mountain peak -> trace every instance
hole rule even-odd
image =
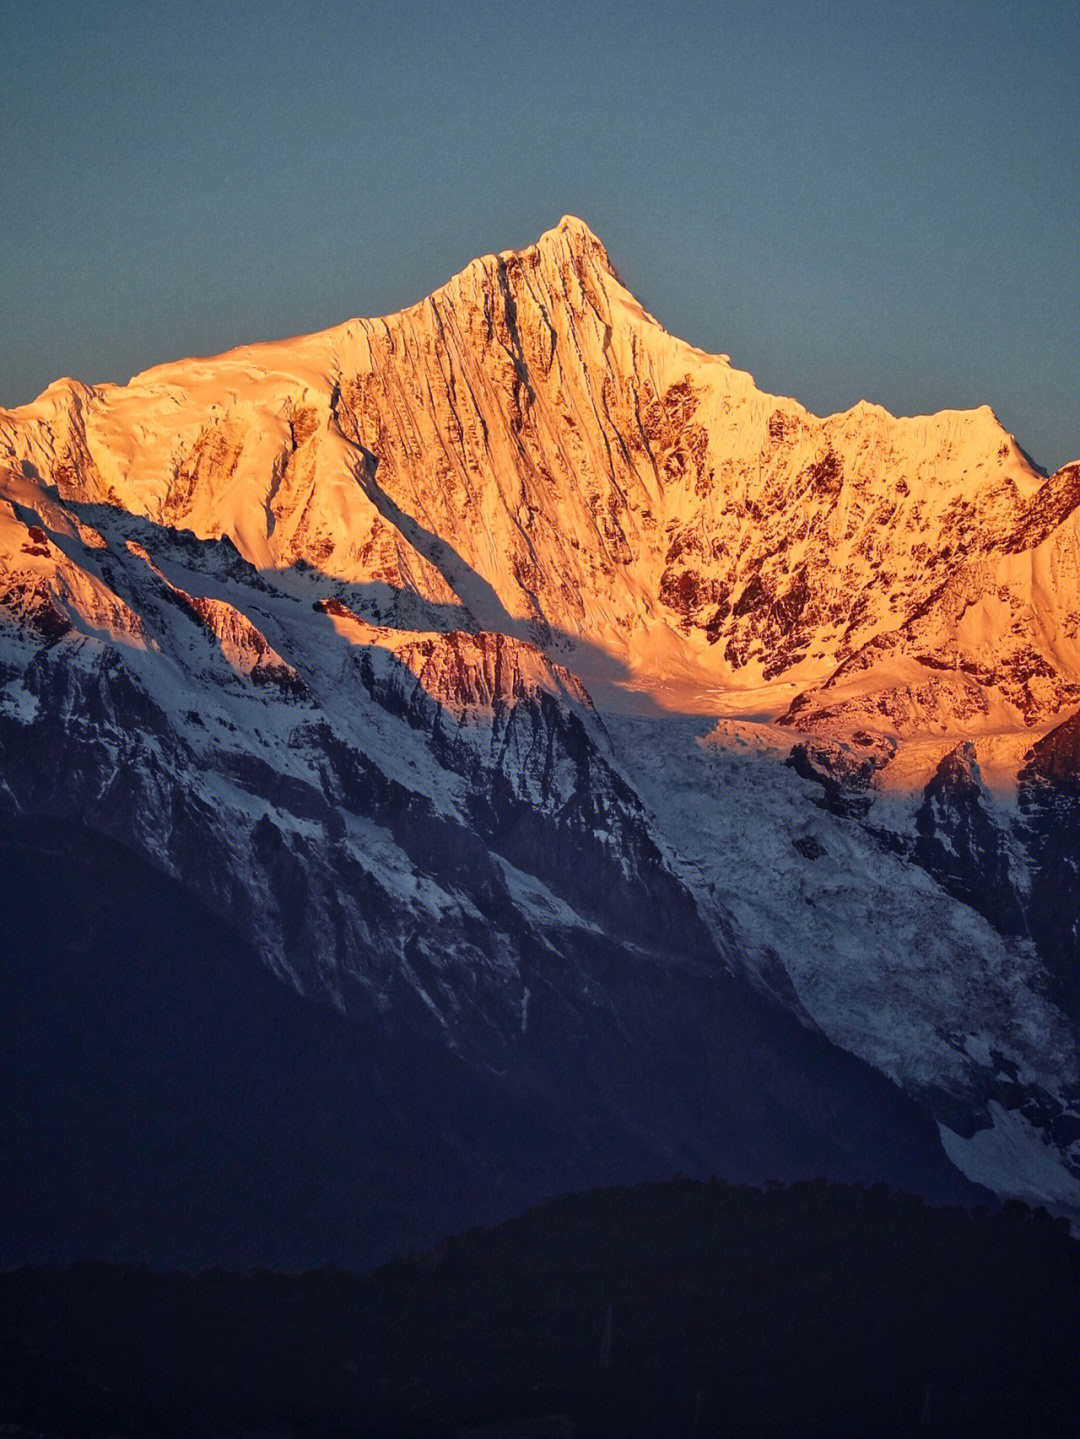
[[[769,1108],[811,1083],[791,1039],[837,1039],[937,1113],[956,1161],[1003,1190],[1080,1211],[1080,1147],[1076,1132],[1077,900],[1080,467],[1040,483],[988,408],[895,419],[872,405],[822,419],[664,331],[621,284],[590,227],[569,214],[532,245],[476,258],[433,295],[394,315],[147,371],[128,387],[57,383],[33,406],[0,417],[0,839],[11,817],[113,836],[239,926],[278,975],[371,1023],[451,1050],[485,1074],[534,1075],[544,1134],[601,1133],[606,1154],[621,1132],[584,1071],[556,1063],[566,1044],[594,1038],[635,1155],[713,1155],[752,1121],[724,1106],[769,1089]],[[723,1081],[756,1009],[732,987],[738,973],[794,1015],[733,1099]],[[823,1112],[845,1133],[835,1057],[822,1059],[823,1087],[776,1120],[783,1137]],[[675,1055],[691,1039],[702,1062],[661,1108],[640,1054]],[[863,1161],[873,1111],[855,1112],[849,1177]],[[831,1151],[809,1131],[796,1173]],[[528,1173],[570,1173],[545,1151]]]
[[[423,310],[428,304],[446,302],[457,311],[490,314],[491,299],[506,290],[513,306],[512,325],[518,324],[518,305],[524,305],[523,313],[535,308],[537,295],[545,295],[543,307],[532,316],[541,331],[549,321],[544,317],[566,306],[606,311],[617,294],[630,301],[602,242],[584,221],[572,215],[564,215],[557,225],[541,234],[536,241],[520,248],[509,248],[477,257],[418,307]]]
[[[605,247],[600,239],[582,219],[566,213],[560,220],[557,226],[541,235],[534,248],[542,254],[567,250],[576,264],[598,262],[603,269],[614,275],[614,270]]]
[[[570,214],[564,214],[555,228],[555,233],[563,233],[570,237],[581,239],[597,244],[601,243],[596,235],[586,223],[578,217]]]

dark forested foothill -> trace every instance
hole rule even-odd
[[[1072,1432],[1080,1391],[1080,1248],[1061,1221],[1012,1203],[993,1213],[940,1208],[889,1191],[811,1183],[765,1189],[678,1181],[564,1197],[487,1233],[474,1232],[361,1276],[332,1268],[304,1274],[206,1272],[196,1276],[90,1263],[0,1274],[0,1424],[8,1434],[248,1434],[444,1436],[726,1436],[1049,1436]]]

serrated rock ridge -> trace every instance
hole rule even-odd
[[[240,929],[275,973],[342,1008],[417,1027],[487,1071],[535,1062],[528,1083],[553,1084],[555,1052],[575,1034],[611,1035],[611,1068],[641,1101],[639,1045],[688,1046],[709,1073],[721,1060],[689,1016],[722,1013],[735,986],[883,1072],[933,1112],[986,1180],[997,1109],[1024,1113],[1032,1144],[1051,1146],[1055,1204],[1080,1207],[1080,1151],[1069,1137],[1077,1096],[1075,926],[1040,923],[1035,911],[1075,879],[1069,729],[1080,700],[1080,487],[1075,464],[1042,478],[987,408],[900,420],[870,403],[822,419],[669,334],[636,303],[588,226],[569,215],[531,247],[478,258],[426,299],[391,316],[147,370],[123,387],[58,382],[32,405],[0,414],[0,810],[86,824],[130,847]],[[650,1146],[702,1155],[703,1132],[635,1113]],[[534,1058],[530,1025],[553,1047]]]

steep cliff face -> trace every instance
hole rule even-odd
[[[597,237],[570,217],[528,250],[480,258],[427,300],[394,316],[146,371],[121,388],[60,381],[29,407],[0,414],[0,808],[12,823],[36,816],[111,836],[223,918],[295,989],[441,1045],[483,1074],[511,1073],[580,1124],[601,1113],[651,1161],[764,1172],[785,1149],[840,1174],[889,1107],[868,1062],[933,1111],[959,1164],[1000,1190],[1080,1208],[1080,1157],[1069,1126],[1077,1108],[1075,915],[1048,902],[1074,877],[1070,777],[1055,760],[1080,696],[1080,469],[1041,478],[987,409],[900,420],[869,404],[823,420],[756,388],[748,375],[667,335],[623,287]],[[895,1173],[937,1173],[915,1110]],[[830,1042],[858,1056],[842,1083]]]
[[[1027,930],[1025,917],[1017,896],[1005,836],[995,821],[984,793],[972,743],[965,743],[945,755],[927,786],[915,820],[917,835],[912,856],[951,894],[984,915],[1001,934],[1022,934]]]
[[[1030,906],[1031,926],[1048,965],[1054,991],[1074,1019],[1080,1019],[1080,716],[1074,715],[1047,733],[1028,753],[1020,775],[1019,799],[1032,867]]]
[[[382,321],[355,321],[311,338],[151,369],[121,388],[60,383],[0,426],[8,464],[55,483],[60,494],[107,503],[204,537],[227,535],[259,569],[307,566],[359,588],[358,613],[391,621],[405,603],[411,626],[487,628],[538,639],[590,680],[626,679],[653,689],[679,682],[679,702],[705,709],[701,688],[751,688],[782,678],[804,690],[803,721],[855,690],[869,720],[938,724],[963,695],[969,715],[1033,723],[1080,699],[1075,465],[1043,481],[987,409],[900,420],[869,404],[820,421],[793,401],[761,394],[748,375],[667,335],[621,285],[599,240],[570,217],[528,250],[479,259],[426,301]],[[916,666],[897,687],[896,658]]]

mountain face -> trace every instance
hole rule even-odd
[[[430,1140],[459,1197],[488,1187],[488,1218],[554,1189],[682,1170],[748,1180],[820,1173],[959,1195],[968,1180],[1071,1213],[1080,1211],[1078,732],[1080,697],[1080,465],[1042,478],[988,410],[897,420],[870,404],[823,420],[666,334],[623,288],[596,236],[569,218],[528,250],[479,259],[429,299],[396,316],[147,371],[122,388],[59,381],[32,405],[0,415],[0,829],[23,888],[42,853],[108,847],[116,885],[166,885],[161,904],[221,933],[221,965],[257,954],[299,1013],[329,1004],[367,1056],[422,1053],[413,1071],[444,1078],[367,1093],[357,1125],[317,1162],[345,1212],[334,1153],[361,1167],[371,1194],[395,1164],[386,1113]],[[535,1144],[485,1143],[425,1095],[439,1089],[527,1119]],[[114,980],[136,988],[175,970],[178,1033],[193,983],[172,940],[149,934]],[[469,1205],[432,1194],[396,1235],[332,1250],[356,1259],[469,1220]],[[47,975],[58,955],[23,926],[16,942]],[[104,988],[86,1010],[86,1026],[115,1027]],[[298,1133],[311,1117],[308,1091],[288,1111]],[[207,1149],[228,1154],[224,1121]],[[151,1053],[158,1030],[130,1032]],[[253,1060],[251,1085],[272,1083]]]

